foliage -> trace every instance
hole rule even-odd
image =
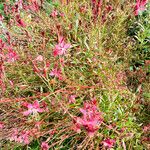
[[[136,4],[132,1],[111,1],[109,2],[80,0],[70,1],[40,1],[30,1],[3,2],[0,6],[1,39],[0,44],[0,92],[1,96],[0,103],[0,133],[1,149],[44,149],[92,149],[137,149],[141,150],[149,148],[149,107],[149,66],[150,62],[149,57],[149,8],[148,4],[134,14]]]

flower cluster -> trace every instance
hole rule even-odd
[[[95,20],[98,15],[99,15],[102,4],[102,0],[97,0],[99,1],[95,0],[91,0],[92,5],[92,9],[94,18]]]
[[[84,104],[84,107],[82,108],[80,108],[80,112],[82,113],[82,117],[75,117],[74,120],[74,126],[75,124],[74,129],[75,131],[80,132],[82,127],[83,128],[87,131],[87,132],[89,136],[93,136],[96,132],[97,130],[98,132],[99,127],[103,121],[102,115],[101,112],[98,111],[98,107],[96,105],[96,100],[94,99],[89,102],[85,102]]]
[[[7,46],[7,44],[2,41],[4,40],[0,39],[0,56],[1,60],[3,60],[5,62],[9,62],[10,63],[14,62],[19,58],[17,53],[13,50],[11,46]],[[4,51],[6,51],[7,49],[7,52],[4,53]]]
[[[62,13],[58,12],[55,8],[51,13],[50,16],[54,18],[58,17],[61,16],[59,17],[64,17],[64,13]]]
[[[39,103],[36,99],[36,102],[35,100],[33,104],[29,103],[23,103],[23,106],[27,108],[28,110],[23,112],[23,115],[26,116],[30,115],[31,114],[35,114],[44,112],[46,109],[42,108],[41,109]]]
[[[3,94],[6,89],[6,86],[4,81],[5,75],[5,63],[9,63],[10,64],[16,61],[19,57],[17,53],[13,50],[11,45],[10,44],[10,37],[9,33],[6,33],[7,38],[7,42],[4,42],[1,38],[0,41],[0,87],[2,90],[2,92]]]
[[[111,139],[107,139],[103,141],[102,140],[102,144],[105,145],[103,146],[109,149],[113,147],[116,142],[115,140]]]
[[[20,143],[29,144],[30,142],[29,138],[30,136],[30,131],[23,131],[19,132],[18,129],[14,129],[13,133],[9,139],[10,141],[14,141]]]
[[[57,79],[62,80],[62,73],[60,69],[59,69],[55,66],[50,73],[50,76],[54,77],[52,76],[59,78]]]
[[[136,3],[135,7],[134,10],[135,8],[134,12],[135,16],[139,15],[140,13],[141,12],[145,10],[146,8],[147,0],[137,0]]]
[[[14,62],[19,58],[17,53],[11,49],[10,48],[6,56],[6,58],[7,62],[12,63],[10,62]]]
[[[59,37],[58,44],[56,44],[54,49],[53,54],[54,56],[58,56],[65,55],[67,50],[67,49],[71,48],[71,44],[67,43],[66,44],[63,37]]]
[[[49,148],[49,146],[47,142],[42,142],[41,146],[41,150],[48,150]]]

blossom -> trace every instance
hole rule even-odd
[[[42,142],[41,147],[42,150],[48,150],[49,148],[49,146],[47,142]]]
[[[39,62],[42,62],[44,59],[42,55],[38,55],[35,60]]]
[[[1,50],[6,46],[2,39],[0,39],[0,50]]]
[[[17,60],[18,58],[18,56],[16,52],[11,49],[10,49],[7,55],[6,56],[7,62],[13,62]]]
[[[31,143],[29,142],[29,138],[30,132],[28,131],[22,131],[21,135],[18,136],[17,141],[17,142],[27,144]]]
[[[101,124],[103,120],[101,116],[101,114],[98,110],[98,109],[96,105],[96,100],[94,99],[89,102],[85,102],[84,104],[84,107],[82,108],[80,108],[80,112],[81,112],[83,116],[81,117],[76,117],[74,118],[75,130],[78,132],[80,132],[80,130],[82,127],[87,131],[89,136],[93,136],[94,135],[97,130],[98,132],[99,127]]]
[[[4,5],[4,12],[7,16],[10,12],[10,6],[5,3],[4,3],[3,7]]]
[[[93,0],[91,0],[92,6],[92,11],[95,19],[96,19],[100,12],[102,4],[102,0],[97,0],[99,1]]]
[[[17,25],[20,27],[26,27],[26,25],[22,19],[21,18],[19,14],[18,15],[17,14],[15,18],[16,18]]]
[[[35,0],[33,1],[32,1],[29,7],[29,9],[36,12],[39,11],[40,7],[37,1]]]
[[[136,3],[135,7],[134,8],[134,12],[135,16],[140,15],[138,14],[146,9],[147,0],[137,0]]]
[[[50,73],[50,76],[54,76],[58,78],[60,80],[62,80],[62,75],[61,70],[56,67],[54,67]]]
[[[81,131],[81,125],[80,121],[78,117],[74,117],[73,119],[74,127],[73,125],[73,130],[78,133],[82,132]]]
[[[39,102],[36,100],[36,102],[35,100],[33,104],[27,103],[22,104],[29,109],[28,110],[23,112],[23,115],[26,116],[30,115],[31,114],[35,114],[39,112],[40,113],[44,112],[44,109],[40,108]]]
[[[110,148],[112,148],[114,145],[116,141],[112,139],[107,139],[103,141],[102,142],[102,143],[105,147]]]
[[[109,4],[106,8],[108,14],[110,11],[112,11],[113,7],[110,5]]]
[[[53,10],[51,14],[52,17],[54,18],[58,16],[58,11],[57,10]]]
[[[64,58],[59,58],[59,63],[62,64],[60,65],[64,67],[65,63]]]
[[[149,124],[145,126],[143,128],[144,133],[145,132],[150,131],[150,124]]]
[[[0,15],[0,22],[2,22],[4,18],[1,13]]]
[[[69,103],[75,103],[75,101],[76,95],[71,95],[69,98]]]
[[[16,129],[13,129],[13,132],[10,138],[8,139],[11,141],[16,141],[17,143],[18,135],[18,129],[14,128]]]
[[[29,139],[30,133],[30,131],[23,131],[19,132],[18,129],[15,128],[13,131],[13,132],[10,138],[8,139],[11,141],[19,142],[20,143],[29,144],[30,143]]]
[[[18,0],[18,2],[17,3],[19,8],[22,9],[23,5],[23,0]]]
[[[51,129],[53,130],[50,130],[49,134],[52,135],[54,135],[56,133],[56,129]]]
[[[0,122],[0,129],[3,129],[4,125],[4,123],[2,122]]]
[[[65,15],[65,14],[61,12],[59,15],[61,16],[59,17],[64,17]]]
[[[71,44],[67,43],[66,44],[63,37],[60,37],[58,42],[60,42],[56,45],[55,46],[53,53],[54,56],[58,56],[66,54],[66,50],[70,48],[71,48]]]
[[[82,13],[86,13],[87,11],[87,10],[86,6],[81,6],[80,9],[81,14]]]

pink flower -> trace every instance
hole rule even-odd
[[[18,56],[16,52],[11,49],[10,49],[7,55],[6,56],[7,62],[15,62],[18,58]]]
[[[20,143],[29,144],[30,143],[29,139],[30,133],[29,131],[23,131],[19,133],[18,129],[14,129],[12,134],[10,138],[8,139],[11,141],[19,142]]]
[[[57,10],[53,10],[51,14],[52,17],[54,18],[58,16],[58,11]]]
[[[105,139],[107,140],[102,141],[102,143],[105,147],[110,148],[112,148],[116,142],[115,140],[111,139]]]
[[[61,70],[55,67],[54,67],[50,73],[50,77],[51,76],[57,77],[59,80],[62,80],[62,75]]]
[[[100,12],[102,4],[102,0],[91,0],[92,6],[92,10],[94,17],[94,19],[96,19]]]
[[[64,67],[65,63],[64,58],[59,58],[59,63],[62,64],[60,65]]]
[[[84,106],[84,107],[80,109],[80,112],[84,115],[81,117],[77,117],[74,119],[75,127],[75,128],[78,132],[80,128],[81,130],[81,127],[85,127],[84,128],[88,133],[89,136],[93,136],[96,132],[97,130],[98,132],[99,127],[101,124],[103,120],[101,116],[101,114],[98,110],[97,106],[96,105],[96,100],[94,99],[92,100],[91,101],[86,103],[85,101]]]
[[[18,4],[19,9],[22,9],[23,7],[23,0],[18,0],[17,4]]]
[[[30,143],[29,138],[30,132],[28,131],[22,131],[22,132],[17,138],[17,142],[21,143],[28,144]]]
[[[81,124],[79,119],[77,118],[79,117],[74,117],[73,119],[74,127],[73,125],[73,130],[78,133],[82,132],[81,131]]]
[[[75,103],[75,101],[76,95],[71,95],[69,98],[69,103]]]
[[[44,59],[42,55],[38,55],[35,60],[39,62],[42,62]]]
[[[82,13],[86,13],[87,11],[87,7],[85,6],[81,6],[80,9],[81,14]]]
[[[2,22],[4,18],[1,13],[0,15],[0,22]]]
[[[0,39],[0,50],[1,50],[6,46],[2,39]]]
[[[19,130],[15,128],[13,131],[13,132],[10,138],[8,139],[11,141],[16,141],[17,143],[18,133],[19,135],[18,131]]]
[[[65,14],[61,12],[59,15],[62,17],[66,16],[65,15]]]
[[[54,135],[56,133],[56,129],[52,129],[51,131],[50,129],[49,135]]]
[[[108,14],[111,10],[112,12],[112,8],[113,9],[111,5],[108,5],[106,8]]]
[[[112,148],[116,142],[115,140],[111,139],[105,139],[107,140],[102,141],[102,143],[105,147],[110,148]]]
[[[65,43],[64,38],[62,37],[60,37],[58,42],[59,42],[57,45],[56,44],[53,52],[53,55],[56,56],[64,55],[65,54],[67,49],[71,48],[71,44]]]
[[[44,101],[42,101],[41,106],[45,111],[46,112],[48,112],[49,111],[47,103]]]
[[[0,122],[0,129],[3,129],[4,125],[4,123],[2,122]]]
[[[26,27],[26,25],[21,18],[19,14],[18,15],[17,14],[15,18],[16,18],[17,25],[20,27]]]
[[[134,12],[135,16],[140,15],[138,14],[146,9],[147,0],[137,0],[136,3],[135,7],[134,8]]]
[[[35,114],[39,112],[40,113],[44,112],[44,109],[40,108],[39,102],[36,100],[36,102],[35,100],[33,104],[27,103],[23,105],[28,108],[28,110],[23,112],[23,115],[26,116],[27,116],[31,114]]]
[[[5,3],[4,4],[4,12],[7,16],[10,12],[10,6]]]
[[[149,124],[145,126],[143,128],[144,133],[145,132],[150,131],[150,124]]]
[[[41,146],[41,150],[48,150],[49,148],[49,146],[47,142],[42,142]]]
[[[29,5],[29,9],[35,12],[39,11],[40,7],[37,1],[38,0],[31,1],[31,4]]]

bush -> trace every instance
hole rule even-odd
[[[2,144],[1,149],[80,149],[144,149],[148,148],[149,125],[147,121],[147,108],[144,106],[147,101],[149,88],[147,87],[149,63],[148,35],[149,29],[147,17],[148,12],[143,12],[143,17],[139,15],[135,17],[133,7],[136,4],[132,2],[118,1],[107,2],[97,1],[77,1],[66,1],[62,4],[58,1],[31,1],[4,2],[2,7],[1,24],[0,57],[1,62],[0,67],[1,104],[0,109],[0,139]],[[134,25],[140,22],[141,24],[135,30]],[[141,61],[140,65],[136,65]],[[143,96],[145,102],[143,103]]]

